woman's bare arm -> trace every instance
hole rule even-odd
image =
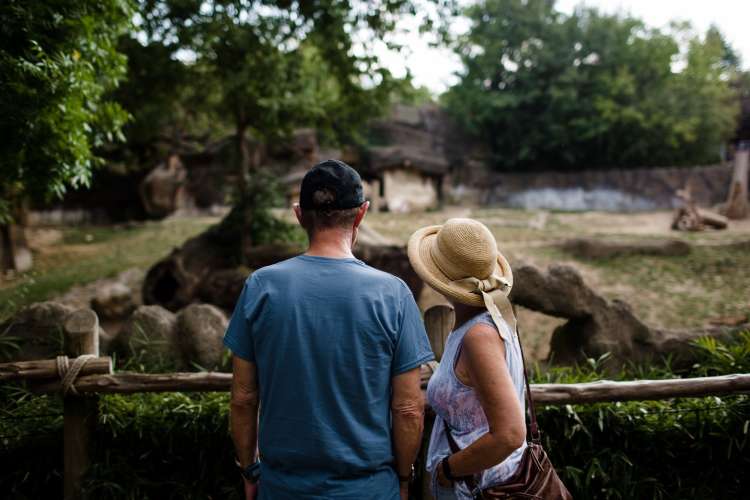
[[[489,424],[489,431],[469,446],[450,457],[449,464],[453,476],[463,476],[477,473],[501,462],[524,442],[526,435],[526,430],[524,416],[506,363],[504,343],[495,329],[488,325],[476,324],[465,335],[460,356],[468,379],[468,383],[476,392]]]

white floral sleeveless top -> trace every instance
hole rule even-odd
[[[474,324],[483,323],[497,329],[489,313],[485,312],[474,317],[448,336],[443,356],[438,367],[429,382],[427,390],[427,401],[436,414],[428,451],[426,467],[433,477],[433,490],[435,486],[435,470],[444,457],[452,453],[445,433],[445,421],[451,430],[451,434],[462,450],[485,434],[489,429],[485,414],[474,389],[465,385],[457,378],[454,369],[464,336]],[[505,343],[506,361],[524,416],[525,414],[525,392],[522,355],[517,337],[503,320],[500,335]],[[479,484],[480,488],[485,488],[505,481],[511,477],[518,467],[527,444],[525,443],[502,462],[482,472]],[[464,482],[455,484],[454,492],[457,499],[472,499],[471,495]]]

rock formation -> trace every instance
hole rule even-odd
[[[177,332],[176,341],[182,360],[183,366],[188,367],[197,365],[206,369],[214,369],[220,366],[224,352],[223,337],[228,323],[226,315],[218,308],[209,304],[191,304],[177,313]]]
[[[96,291],[96,295],[91,301],[91,307],[101,319],[118,319],[125,318],[136,306],[134,299],[134,293],[128,285],[117,281],[107,283],[99,287]]]
[[[18,313],[6,324],[0,326],[0,330],[6,338],[19,345],[19,350],[12,352],[11,359],[15,361],[50,359],[63,353],[63,324],[68,315],[73,312],[75,308],[56,302],[49,301],[36,303],[24,308]]]
[[[690,342],[705,335],[726,339],[741,328],[714,328],[690,330],[665,330],[649,327],[636,317],[627,303],[619,300],[608,300],[598,294],[585,284],[580,274],[571,266],[550,266],[546,273],[531,265],[522,265],[514,269],[514,287],[510,297],[515,304],[549,315],[569,320],[553,332],[551,343],[551,355],[555,363],[567,364],[608,353],[612,353],[616,366],[629,362],[646,362],[669,356],[675,364],[688,363],[691,358]]]
[[[174,369],[178,367],[178,363],[174,363],[176,347],[176,330],[177,324],[175,314],[157,305],[139,306],[128,319],[113,342],[113,349],[124,357],[133,357],[146,366],[155,366],[174,365]]]

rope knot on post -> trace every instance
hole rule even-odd
[[[89,354],[85,354],[77,357],[70,364],[70,359],[66,356],[57,356],[56,359],[57,372],[61,380],[61,390],[64,396],[69,394],[78,395],[79,393],[75,388],[74,383],[80,372],[89,360],[96,358],[97,356]]]

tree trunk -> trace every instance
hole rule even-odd
[[[249,191],[249,176],[251,168],[251,156],[246,137],[247,125],[240,121],[237,126],[238,166],[239,185],[238,185],[240,209],[241,252],[243,256],[253,245],[251,230],[252,210],[249,201],[251,194]]]
[[[742,148],[737,151],[735,158],[733,174],[728,197],[723,214],[730,219],[743,219],[747,217],[749,212],[748,199],[748,182],[749,164],[750,148]]]
[[[11,226],[8,224],[0,225],[0,272],[4,277],[7,272],[15,271],[14,245],[11,236]]]
[[[14,223],[0,224],[0,278],[9,272],[23,272],[31,269],[33,261],[31,252],[27,245],[25,234],[25,227],[27,220],[26,206],[21,202],[14,207],[12,215]]]
[[[247,125],[239,121],[236,128],[236,135],[238,159],[238,189],[241,196],[243,198],[247,191],[248,185],[248,177],[250,170],[250,165],[251,161],[250,154],[246,138]]]

